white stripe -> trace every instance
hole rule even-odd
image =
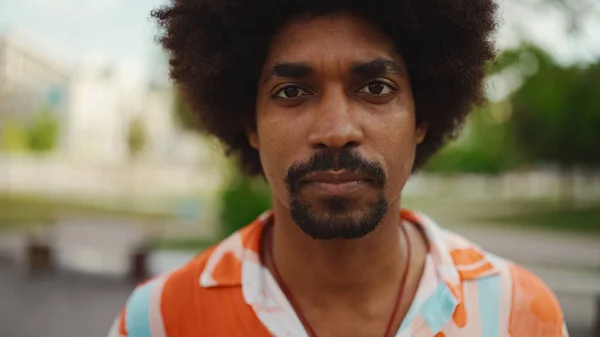
[[[493,265],[501,271],[500,275],[501,279],[500,284],[500,303],[499,326],[500,330],[498,334],[499,337],[510,337],[509,331],[510,319],[512,308],[512,276],[509,269],[509,264],[504,260],[495,256],[490,254],[488,257]]]
[[[216,246],[215,250],[211,254],[203,271],[200,276],[199,282],[202,287],[211,287],[217,285],[217,281],[213,278],[213,273],[218,264],[220,263],[224,255],[228,253],[232,253],[241,261],[241,257],[243,249],[242,238],[239,232],[236,232]]]
[[[562,337],[569,337],[569,333],[567,328],[566,323],[563,323],[562,331],[563,335]]]
[[[456,266],[456,269],[460,271],[471,271],[481,267],[489,263],[491,263],[486,259],[485,258],[469,265],[460,265]]]
[[[462,329],[460,329],[460,336],[480,336],[482,332],[482,324],[480,312],[479,290],[477,281],[465,281],[463,284],[463,290],[464,302],[466,313],[466,326]]]
[[[161,308],[161,303],[163,291],[164,286],[167,279],[165,275],[155,280],[156,284],[151,298],[149,310],[149,317],[150,329],[152,337],[166,337],[165,329],[163,319]]]

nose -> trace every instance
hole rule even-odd
[[[317,149],[326,148],[332,148],[357,147],[363,140],[363,134],[359,119],[354,110],[349,97],[340,89],[323,95],[315,106],[312,115],[313,120],[308,140],[312,147]]]

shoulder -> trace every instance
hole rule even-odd
[[[508,328],[510,336],[520,337],[533,336],[562,337],[567,336],[563,315],[560,305],[553,291],[537,276],[526,268],[514,262],[497,256],[485,250],[461,236],[452,232],[444,230],[441,239],[449,253],[464,289],[468,292],[476,292],[479,299],[478,305],[488,304],[497,308],[500,324]],[[466,297],[474,295],[467,292]]]
[[[514,336],[563,336],[564,319],[560,305],[555,295],[540,278],[525,268],[513,263],[508,263],[507,269],[511,282],[511,304],[510,311],[511,315],[510,330]]]
[[[111,330],[109,337],[122,337],[130,336],[133,330],[164,330],[163,315],[164,310],[177,311],[186,300],[190,300],[195,289],[199,289],[200,276],[205,267],[208,260],[214,250],[214,246],[195,256],[190,262],[172,272],[152,278],[136,286],[127,301],[126,305],[120,313]]]

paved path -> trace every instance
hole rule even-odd
[[[0,337],[104,337],[108,331],[112,322],[125,302],[132,288],[129,284],[113,280],[94,278],[84,278],[77,276],[45,277],[33,280],[25,277],[13,269],[4,269],[0,268]]]

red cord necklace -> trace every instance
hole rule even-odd
[[[268,246],[269,252],[269,258],[271,261],[274,277],[279,284],[284,294],[287,298],[292,306],[301,322],[306,329],[310,337],[317,337],[317,336],[313,329],[307,321],[302,312],[291,292],[280,276],[279,272],[276,265],[273,252],[273,244],[272,235]],[[411,245],[410,238],[407,232],[405,225],[402,223],[400,227],[406,242],[406,250],[407,248],[405,269],[401,278],[396,301],[392,312],[385,331],[384,337],[388,337],[389,335],[402,299],[409,270],[410,270],[411,256]]]

